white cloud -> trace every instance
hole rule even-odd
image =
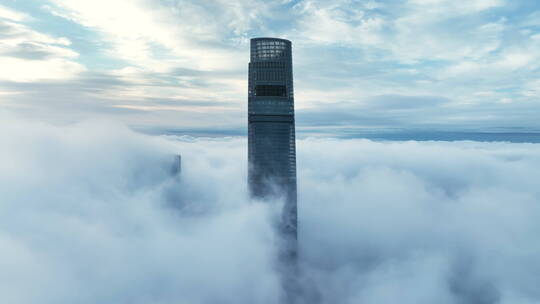
[[[195,1],[171,1],[167,2],[140,0],[134,1],[73,1],[53,0],[51,5],[43,7],[53,14],[70,20],[83,26],[97,34],[105,44],[97,50],[120,63],[122,67],[104,72],[108,75],[129,85],[97,91],[98,97],[103,98],[144,100],[146,98],[179,98],[194,101],[215,100],[238,103],[238,96],[245,93],[244,76],[248,54],[246,34],[252,27],[260,26],[258,19],[270,14],[273,3],[245,1],[230,2],[224,1],[199,2]],[[195,72],[187,75],[176,75],[178,69]],[[157,106],[149,103],[142,106],[146,108]]]
[[[525,84],[523,94],[527,96],[538,98],[540,97],[540,79],[536,79],[530,81]]]
[[[312,140],[299,143],[300,188],[303,241],[305,246],[302,250],[309,265],[316,268],[310,275],[316,278],[322,291],[324,303],[336,298],[342,299],[341,303],[359,303],[364,302],[393,303],[397,297],[405,303],[513,303],[519,299],[533,303],[540,295],[540,290],[532,286],[530,267],[540,265],[540,261],[532,257],[539,248],[528,241],[540,228],[531,215],[537,213],[539,197],[531,178],[536,175],[538,145],[498,143],[447,143],[439,142],[375,143],[367,141]]]
[[[3,115],[0,139],[4,148],[0,153],[7,160],[0,165],[0,209],[13,212],[9,219],[2,216],[0,238],[1,258],[0,289],[4,300],[15,303],[104,302],[167,303],[178,301],[189,303],[213,303],[221,301],[247,303],[273,303],[279,293],[276,274],[272,271],[273,239],[268,205],[246,204],[245,184],[225,185],[218,181],[240,172],[235,159],[222,159],[227,153],[238,156],[238,142],[222,142],[221,146],[231,150],[216,154],[207,148],[208,142],[190,144],[138,135],[111,123],[97,122],[62,128],[17,121]],[[184,163],[182,182],[171,176],[174,154],[179,153],[191,161]],[[207,189],[221,189],[218,194]],[[196,161],[197,154],[206,156]]]
[[[4,6],[0,5],[0,18],[3,19],[7,19],[18,22],[23,21],[25,21],[31,19],[29,16],[23,13],[16,11],[15,11]]]
[[[316,43],[341,43],[357,45],[374,45],[382,42],[380,34],[387,21],[378,16],[370,17],[365,15],[364,8],[375,9],[367,3],[363,6],[349,1],[335,1],[331,2],[311,1],[302,1],[294,7],[299,17],[300,39],[306,39]]]
[[[351,1],[326,2],[322,1],[311,0],[301,2],[297,7],[300,29],[297,39],[306,39],[317,42],[343,44],[359,48],[373,47],[377,50],[390,51],[392,56],[385,55],[385,59],[413,63],[420,60],[457,60],[469,57],[480,58],[499,47],[500,41],[498,34],[504,30],[504,26],[501,22],[483,25],[471,30],[470,25],[466,30],[457,34],[446,24],[453,18],[465,18],[467,14],[471,14],[495,7],[503,6],[505,2],[494,0],[461,1],[433,0],[411,1],[402,5],[383,5],[374,7]]]
[[[277,212],[271,206],[248,202],[246,187],[246,140],[236,138],[202,139],[183,137],[154,137],[137,134],[110,122],[94,121],[63,127],[40,125],[2,114],[0,133],[0,197],[0,243],[1,255],[0,290],[3,298],[13,303],[172,303],[277,303],[279,293],[278,277],[272,265],[275,240],[271,228]],[[536,144],[457,142],[374,142],[366,140],[308,139],[298,141],[298,163],[301,269],[305,303],[393,303],[398,299],[404,303],[536,303],[540,298],[536,268],[540,265],[536,239],[540,231],[538,177],[540,169],[540,146]],[[170,176],[172,157],[177,152],[183,155],[183,172],[180,180]]]
[[[427,7],[437,10],[441,12],[445,10],[448,12],[447,17],[451,17],[455,14],[464,14],[486,10],[491,8],[504,6],[506,1],[502,0],[479,0],[463,1],[441,0],[410,0],[409,3],[414,5],[418,5],[425,9]]]
[[[39,62],[14,58],[0,58],[0,64],[3,67],[0,73],[0,79],[13,81],[16,82],[30,82],[46,80],[61,80],[68,79],[75,76],[79,73],[84,71],[85,69],[79,64],[65,60],[57,59],[53,59]]]
[[[113,56],[153,72],[163,72],[179,66],[204,70],[216,70],[236,68],[241,61],[233,59],[244,53],[228,48],[224,44],[232,32],[236,37],[245,35],[255,21],[270,6],[262,2],[241,1],[233,3],[218,1],[203,3],[187,1],[170,2],[166,5],[157,1],[140,0],[136,1],[74,1],[54,0],[55,7],[47,8],[57,14],[101,33],[105,41],[109,42],[113,45],[108,51]],[[156,46],[163,49],[166,54],[160,54],[154,50]]]
[[[492,117],[494,121],[506,120],[505,112],[490,106],[502,100],[512,100],[506,109],[511,112],[523,111],[518,105],[527,105],[534,111],[533,91],[526,85],[536,77],[540,48],[535,18],[538,14],[519,2],[491,0],[453,1],[445,0],[389,1],[358,1],[350,0],[328,1],[204,1],[156,0],[80,1],[52,0],[42,8],[53,15],[41,14],[39,22],[52,21],[47,28],[48,35],[16,10],[4,8],[1,22],[20,34],[2,36],[0,42],[1,63],[10,68],[0,71],[0,79],[25,83],[52,81],[56,84],[65,81],[63,89],[55,86],[57,97],[50,103],[75,105],[74,109],[84,108],[88,116],[113,111],[125,122],[137,121],[149,125],[167,124],[173,127],[193,127],[191,119],[176,119],[177,115],[189,116],[192,112],[180,112],[190,106],[192,111],[218,118],[225,107],[244,108],[247,80],[248,38],[252,36],[279,36],[293,40],[296,106],[299,111],[345,102],[364,105],[375,96],[431,96],[448,99],[450,105],[434,109],[431,115],[411,113],[409,123],[432,115],[452,124],[448,128],[461,128],[448,114],[465,104],[470,106],[460,122],[476,117]],[[10,102],[35,111],[32,115],[45,117],[42,97],[51,95],[51,88],[36,84],[16,98],[4,99],[4,105]],[[241,116],[228,114],[227,118],[212,120],[234,122],[228,127],[236,127],[243,123]],[[72,24],[60,17],[77,23],[73,31],[65,32],[55,24]],[[3,83],[2,92],[22,92],[17,85]],[[54,111],[71,119],[77,115],[65,107]],[[386,117],[381,111],[365,114],[375,118]],[[516,119],[511,127],[525,127],[522,119]],[[477,92],[493,92],[489,97]],[[144,111],[120,111],[119,108]],[[400,127],[411,126],[402,121]],[[362,127],[362,120],[353,123]]]
[[[447,98],[456,105],[464,103],[483,103],[492,101],[474,94],[478,91],[494,91],[498,94],[497,98],[509,98],[512,93],[502,93],[497,89],[503,86],[518,86],[529,77],[536,66],[536,60],[539,48],[529,36],[534,34],[518,34],[515,21],[500,13],[500,9],[510,5],[508,1],[451,1],[443,0],[427,1],[391,2],[379,1],[375,8],[356,1],[339,1],[329,2],[310,0],[296,5],[295,15],[298,19],[298,28],[293,37],[300,45],[302,58],[297,59],[305,75],[301,76],[298,93],[300,105],[340,101],[362,101],[373,96],[390,94],[403,95],[437,95]]]
[[[34,82],[56,80],[64,80],[73,78],[87,69],[83,66],[75,61],[79,54],[68,47],[71,43],[68,39],[61,37],[54,37],[37,31],[22,23],[0,20],[0,25],[3,29],[3,33],[0,34],[0,63],[3,67],[0,70],[0,80],[6,80],[16,82]]]

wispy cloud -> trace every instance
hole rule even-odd
[[[4,8],[0,8],[0,27],[2,30],[0,34],[0,63],[3,67],[0,71],[0,80],[4,80],[18,82],[28,82],[71,79],[87,69],[75,61],[78,53],[69,48],[70,42],[66,37],[56,37],[40,32],[21,22],[28,20],[24,15]]]
[[[210,117],[219,117],[223,108],[245,109],[248,51],[248,38],[255,36],[279,36],[291,39],[294,44],[296,110],[322,111],[319,105],[355,104],[374,119],[387,120],[376,111],[387,105],[390,112],[395,102],[416,96],[428,96],[448,102],[435,106],[433,111],[447,129],[461,129],[460,123],[447,109],[456,109],[466,121],[485,129],[500,120],[508,120],[501,112],[520,113],[522,108],[536,109],[534,90],[540,45],[539,32],[536,20],[540,6],[526,1],[481,0],[467,1],[428,0],[424,1],[322,1],[314,0],[292,1],[166,1],[148,0],[126,1],[75,1],[51,0],[41,6],[8,4],[0,11],[5,29],[0,47],[3,69],[0,76],[3,94],[14,92],[18,82],[27,82],[43,88],[43,82],[63,83],[70,95],[57,95],[58,99],[70,98],[78,109],[78,101],[95,100],[96,115],[109,114],[128,123],[167,124],[176,128],[190,128],[190,122],[172,119],[170,115],[163,119],[155,119],[173,105],[154,104],[155,99],[191,103],[212,101],[216,104],[205,109]],[[18,97],[17,104],[38,111],[42,102],[28,95]],[[527,118],[508,121],[514,127],[529,127],[536,122]],[[118,115],[118,107],[139,109],[138,115]],[[425,113],[410,112],[411,121],[425,117]],[[359,119],[351,122],[360,128],[371,124]],[[69,88],[75,83],[88,89],[77,92]],[[395,96],[395,101],[382,102],[378,96]],[[188,107],[179,105],[178,110],[189,116]],[[244,122],[239,118],[229,126],[236,127]],[[409,120],[395,122],[407,128]],[[422,98],[407,103],[424,104]],[[4,103],[14,104],[14,100],[4,98]],[[61,108],[68,118],[70,109]],[[95,83],[95,78],[110,79]],[[37,24],[51,24],[45,28]]]

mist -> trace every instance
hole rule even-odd
[[[247,151],[245,138],[204,138],[144,135],[109,121],[91,120],[82,123],[60,126],[25,121],[3,114],[0,126],[0,294],[4,303],[279,303],[282,290],[275,262],[278,241],[273,227],[279,212],[279,203],[251,202],[247,194]],[[381,142],[357,139],[306,138],[297,142],[300,273],[299,281],[304,291],[299,301],[306,303],[538,303],[540,299],[540,242],[536,241],[540,233],[540,145],[523,143],[437,142]],[[179,177],[171,173],[175,154],[182,154],[182,171]]]

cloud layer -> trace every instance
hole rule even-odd
[[[342,299],[342,303],[393,303],[397,300],[405,303],[534,303],[540,297],[540,290],[536,285],[540,260],[535,257],[539,249],[534,240],[540,228],[535,215],[539,210],[540,194],[534,181],[539,164],[538,145],[526,144],[460,142],[406,142],[382,143],[354,140],[308,140],[301,143],[299,160],[300,182],[303,246],[305,260],[325,303],[331,303],[333,298]],[[325,151],[318,154],[309,151]]]
[[[142,136],[112,124],[97,122],[64,129],[43,125],[27,125],[20,123],[2,123],[1,139],[3,160],[0,171],[1,216],[0,233],[0,289],[3,301],[11,303],[214,303],[272,303],[279,291],[279,285],[272,264],[274,238],[269,219],[269,206],[246,203],[242,166],[238,166],[239,148],[237,142],[220,142],[186,143]],[[182,182],[171,176],[174,154],[181,151],[186,160]],[[215,144],[222,148],[212,150]],[[222,180],[231,180],[225,185]]]
[[[0,293],[4,302],[16,303],[278,303],[281,290],[274,264],[276,240],[272,227],[279,211],[277,206],[248,201],[246,191],[246,141],[241,138],[152,137],[135,133],[119,125],[104,121],[91,121],[66,127],[38,124],[3,115],[0,131],[0,211]],[[376,142],[364,140],[306,139],[298,141],[299,214],[301,263],[300,282],[304,290],[300,301],[308,303],[461,303],[535,303],[539,301],[540,248],[536,239],[540,231],[540,193],[537,182],[540,165],[540,146],[536,144],[457,142]],[[183,170],[181,178],[171,176],[172,159],[177,152],[183,155]]]
[[[3,104],[23,113],[51,121],[79,120],[94,115],[113,117],[131,125],[188,129],[199,129],[209,125],[229,130],[236,129],[243,124],[245,118],[237,114],[245,109],[249,38],[257,36],[278,36],[293,40],[296,98],[297,109],[308,112],[311,119],[299,121],[300,127],[316,127],[330,122],[335,126],[342,124],[339,113],[327,113],[329,109],[344,108],[364,115],[349,118],[346,123],[355,128],[389,127],[462,130],[472,128],[483,130],[519,128],[538,131],[540,127],[533,113],[538,111],[540,35],[539,21],[540,5],[534,1],[480,0],[459,1],[443,0],[415,0],[405,1],[383,0],[362,1],[344,0],[257,1],[125,0],[108,1],[54,0],[44,1],[42,6],[10,0],[0,7],[0,62],[4,68],[0,73],[0,97]],[[422,111],[412,112],[394,106],[402,101],[422,107]]]

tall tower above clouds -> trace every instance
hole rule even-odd
[[[297,194],[296,171],[295,125],[291,42],[285,39],[271,38],[252,38],[251,43],[248,90],[248,157],[249,165],[248,180],[250,193],[253,198],[265,199],[283,197],[284,201],[283,217],[280,226],[281,233],[287,247],[284,251],[285,255],[292,259],[296,259],[297,219]]]

